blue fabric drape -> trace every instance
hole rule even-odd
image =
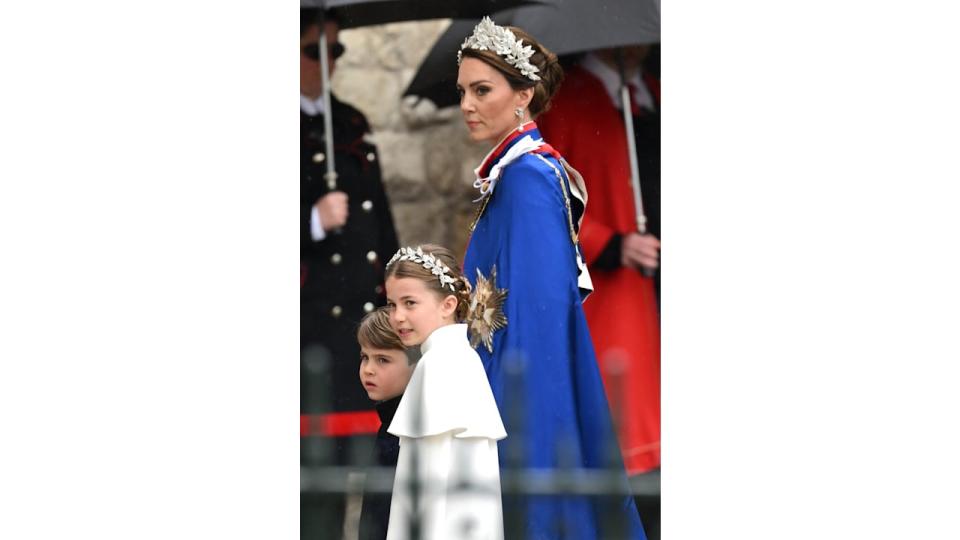
[[[477,347],[506,427],[509,436],[500,442],[499,454],[502,468],[513,466],[542,469],[609,469],[622,471],[621,489],[626,489],[626,479],[613,428],[610,413],[581,302],[577,281],[576,248],[571,239],[562,188],[552,168],[537,156],[527,153],[506,166],[484,213],[477,223],[465,256],[464,271],[475,286],[478,269],[487,279],[496,265],[498,288],[508,290],[504,311],[509,324],[494,334],[492,354],[484,346]],[[602,531],[619,530],[618,538],[645,539],[632,496],[608,497],[559,496],[524,498],[523,512],[529,538],[544,539],[564,538],[584,540],[612,537]],[[509,374],[515,364],[523,370],[518,392],[510,388]],[[545,156],[559,171],[563,170],[556,158]],[[505,517],[510,510],[505,493]],[[538,140],[539,132],[534,130],[529,134]]]

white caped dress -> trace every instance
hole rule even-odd
[[[465,323],[437,328],[421,346],[422,355],[409,382],[388,431],[400,438],[400,448],[391,504],[387,540],[407,540],[410,536],[410,526],[413,513],[413,493],[410,484],[415,475],[419,480],[418,496],[420,538],[432,540],[500,540],[504,537],[497,441],[507,436],[480,358],[468,342]]]

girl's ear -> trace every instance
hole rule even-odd
[[[458,303],[458,298],[454,295],[447,295],[444,299],[441,304],[441,309],[444,317],[452,317],[456,310]]]

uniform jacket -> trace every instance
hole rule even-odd
[[[349,218],[342,230],[328,233],[324,241],[314,242],[310,233],[310,216],[312,207],[319,198],[331,192],[324,177],[328,160],[325,152],[322,115],[312,117],[301,112],[301,248],[301,347],[319,346],[325,348],[331,357],[332,393],[323,399],[318,397],[314,387],[306,383],[312,374],[302,372],[302,411],[307,413],[332,411],[371,410],[373,406],[358,379],[359,348],[356,341],[357,324],[364,314],[385,303],[383,284],[383,266],[398,248],[393,221],[383,186],[376,148],[364,138],[369,132],[367,121],[360,112],[332,97],[333,122],[337,173],[337,188],[349,196]]]

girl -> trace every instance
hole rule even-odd
[[[419,346],[422,353],[388,431],[400,438],[400,448],[390,512],[387,540],[411,538],[501,540],[503,532],[497,441],[504,438],[506,434],[480,359],[467,340],[466,325],[457,323],[463,320],[469,307],[470,287],[451,253],[440,246],[426,245],[415,248],[401,248],[386,266],[386,294],[391,326],[406,347]]]
[[[457,87],[461,96],[460,107],[472,140],[487,142],[493,148],[476,171],[480,206],[464,262],[465,275],[476,279],[477,297],[502,297],[506,325],[477,325],[483,346],[478,349],[499,407],[511,418],[516,410],[524,417],[510,441],[504,441],[503,455],[518,455],[521,467],[537,469],[609,469],[617,471],[620,496],[605,499],[576,496],[527,498],[523,510],[529,538],[590,540],[609,537],[639,539],[645,537],[626,479],[600,374],[581,302],[592,287],[579,248],[580,223],[587,200],[582,179],[541,136],[534,119],[546,110],[564,75],[556,56],[519,28],[498,26],[485,17],[460,47]],[[527,376],[521,392],[506,392],[510,363],[521,363]],[[615,522],[623,534],[604,530]],[[510,447],[522,442],[523,448]]]

